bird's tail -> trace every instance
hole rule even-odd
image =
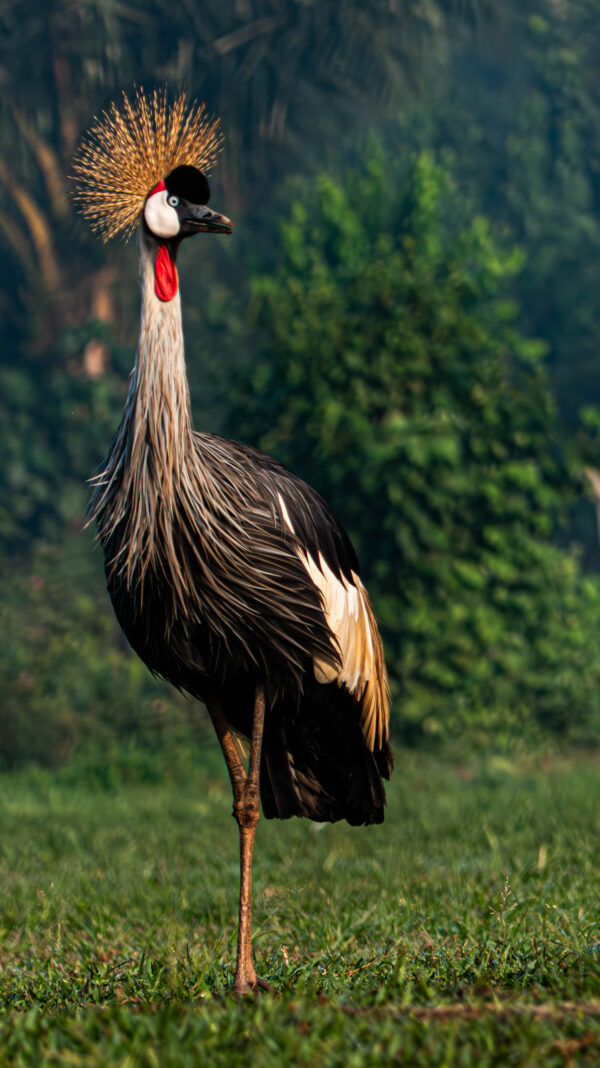
[[[368,749],[360,725],[360,707],[348,692],[334,683],[327,686],[315,683],[292,712],[282,705],[273,708],[265,726],[261,775],[261,800],[265,818],[303,816],[319,822],[334,822],[345,818],[352,825],[382,823],[384,818],[385,793],[382,778],[388,778],[393,764],[388,742],[373,752]]]

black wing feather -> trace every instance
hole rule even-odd
[[[320,552],[334,574],[344,576],[349,582],[353,582],[352,572],[357,575],[361,572],[355,551],[349,537],[336,514],[322,497],[309,485],[280,463],[258,449],[243,443],[220,439],[230,447],[234,447],[242,458],[255,470],[260,470],[265,488],[275,499],[280,492],[285,504],[297,539],[317,562]]]

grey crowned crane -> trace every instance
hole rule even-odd
[[[338,518],[319,495],[287,469],[255,448],[193,429],[186,371],[176,256],[183,239],[199,233],[231,234],[234,223],[210,207],[207,174],[221,145],[219,123],[182,96],[169,106],[165,90],[148,97],[140,89],[96,119],[77,150],[73,166],[79,208],[104,239],[137,229],[142,298],[138,346],[122,420],[109,453],[94,480],[89,517],[95,521],[104,554],[107,585],[116,616],[130,644],[150,670],[206,704],[223,750],[233,789],[233,812],[240,831],[241,872],[237,964],[232,990],[240,995],[268,985],[255,974],[251,950],[251,872],[254,837],[261,805],[266,818],[301,816],[317,821],[347,820],[352,826],[383,822],[385,795],[382,778],[389,778],[392,762],[388,741],[389,695],[381,641],[352,546]],[[247,768],[241,739],[250,740]]]

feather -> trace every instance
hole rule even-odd
[[[318,565],[310,554],[298,552],[311,579],[321,594],[326,620],[340,655],[341,664],[337,667],[317,657],[313,660],[316,680],[324,684],[336,680],[361,702],[361,724],[369,750],[381,748],[389,737],[389,687],[381,642],[366,590],[354,570],[350,582],[342,575],[336,576],[320,553]]]

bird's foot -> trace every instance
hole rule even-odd
[[[276,992],[270,983],[259,977],[255,973],[247,977],[236,975],[232,987],[232,992],[235,997],[251,995],[257,997],[261,991],[276,994]]]

